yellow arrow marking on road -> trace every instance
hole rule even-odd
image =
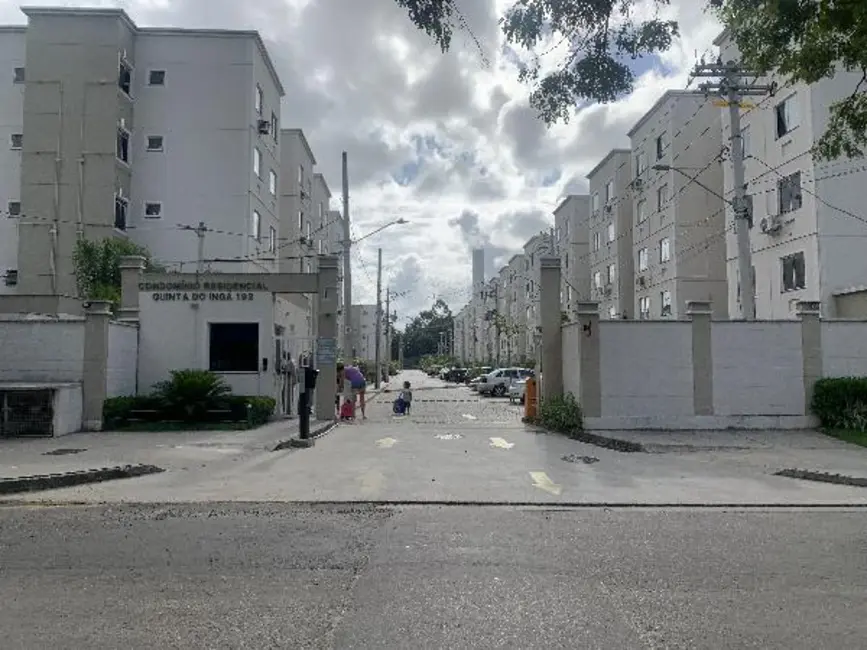
[[[537,472],[539,471],[529,473],[533,482],[533,486],[555,495],[560,495],[562,490],[561,486],[555,484],[545,472]]]
[[[397,440],[390,437],[385,437],[387,438],[380,439],[376,441],[376,445],[381,448],[390,448],[396,444]]]
[[[468,420],[477,420],[477,417],[470,414],[463,414],[462,417]]]
[[[508,443],[505,439],[497,437],[491,437],[490,440],[490,446],[492,447],[504,449],[511,449],[514,445],[514,443]]]

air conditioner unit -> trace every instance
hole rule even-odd
[[[270,122],[267,120],[257,120],[257,129],[259,134],[264,135],[269,134],[270,130]]]
[[[768,234],[773,234],[779,232],[782,226],[782,220],[780,215],[771,215],[760,220],[760,228],[763,233]]]

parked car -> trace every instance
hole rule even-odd
[[[478,385],[478,393],[498,397],[507,396],[508,389],[512,382],[519,379],[523,379],[533,374],[532,369],[520,368],[501,368],[488,373]]]
[[[510,403],[516,403],[525,404],[526,386],[527,377],[515,380],[509,387],[508,392]]]
[[[483,376],[477,376],[466,383],[472,391],[477,392],[479,385],[485,377]]]
[[[464,383],[466,381],[468,373],[468,369],[464,368],[453,368],[449,370],[446,376],[446,380],[450,382],[460,383]]]

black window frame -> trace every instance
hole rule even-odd
[[[805,255],[803,250],[780,258],[781,266],[781,293],[786,293],[794,291],[798,291],[806,289],[806,272]],[[791,278],[791,283],[786,281]]]
[[[209,322],[208,327],[208,366],[210,371],[220,373],[259,373],[260,339],[260,324],[256,322],[230,321],[232,322]],[[234,336],[230,328],[234,328]]]

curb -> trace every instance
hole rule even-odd
[[[6,478],[0,479],[0,494],[11,494],[49,490],[107,481],[126,478],[130,478],[164,472],[164,469],[151,465],[144,465],[140,464],[93,469],[62,473]]]
[[[332,431],[331,430],[337,427],[338,422],[328,422],[312,430],[309,438],[303,439],[296,437],[290,438],[279,442],[271,451],[280,451],[288,449],[303,448],[308,448],[314,446],[315,440],[323,437]]]
[[[623,453],[647,453],[647,449],[640,443],[591,433],[583,431],[578,431],[567,433],[557,432],[526,421],[522,417],[522,421],[525,425],[538,427],[539,430],[548,433],[559,435],[564,435],[573,440],[598,447],[607,449]]]
[[[867,488],[867,478],[853,477],[840,474],[833,474],[826,472],[819,472],[807,470],[793,469],[784,469],[774,473],[775,476],[778,476],[825,483],[855,487]]]

